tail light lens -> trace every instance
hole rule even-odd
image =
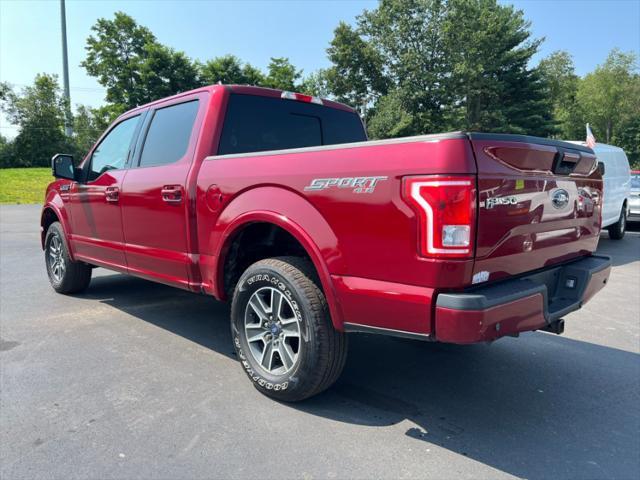
[[[466,176],[420,176],[418,177],[405,177],[403,185],[403,197],[416,213],[419,221],[419,251],[421,256],[440,258],[468,258],[473,256],[475,232],[476,198],[475,178]]]

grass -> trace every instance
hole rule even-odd
[[[0,204],[42,204],[44,200],[45,190],[47,185],[55,179],[52,176],[50,168],[9,168],[5,169],[0,169]]]

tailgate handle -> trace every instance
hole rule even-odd
[[[579,154],[577,154],[569,152],[563,152],[562,162],[569,163],[577,163],[580,159],[581,158]]]
[[[555,156],[553,169],[553,173],[561,175],[567,175],[572,173],[580,161],[581,157],[580,153],[566,150],[562,148],[559,148]]]

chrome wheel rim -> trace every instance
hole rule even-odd
[[[51,274],[58,283],[62,280],[66,268],[63,253],[62,241],[58,234],[54,234],[51,238],[48,249],[48,261]]]
[[[244,330],[249,352],[262,369],[273,375],[284,375],[293,369],[297,363],[301,345],[300,322],[290,301],[282,292],[272,287],[262,287],[252,294],[246,307],[244,319]]]

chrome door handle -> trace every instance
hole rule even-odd
[[[165,185],[161,190],[161,195],[164,202],[176,204],[182,202],[183,198],[184,188],[180,185]]]
[[[119,188],[115,186],[111,186],[113,187],[107,187],[105,191],[105,197],[107,202],[112,202],[114,203],[119,201]]]

